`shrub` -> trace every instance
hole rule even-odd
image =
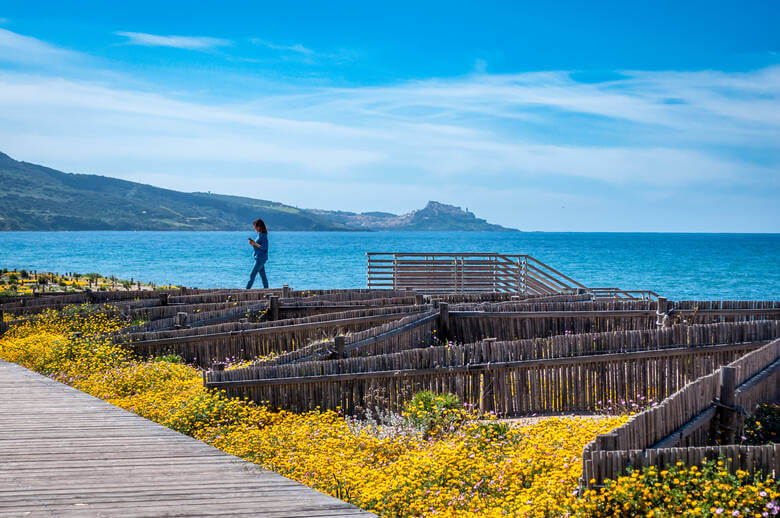
[[[757,517],[777,515],[778,484],[771,478],[762,479],[759,475],[751,475],[739,469],[734,475],[725,469],[723,460],[709,460],[698,466],[686,466],[681,462],[662,470],[652,467],[632,471],[616,480],[606,480],[603,489],[587,491],[584,496],[573,505],[572,512],[573,516],[593,518],[612,516],[630,517],[637,516],[657,517],[720,516]]]
[[[184,359],[180,356],[176,354],[169,354],[153,358],[153,362],[165,362],[179,364],[184,364]]]
[[[746,420],[743,434],[741,438],[744,443],[756,445],[780,442],[780,405],[776,403],[760,405],[754,414]]]
[[[440,395],[430,391],[420,391],[415,394],[405,407],[403,415],[411,425],[421,430],[425,437],[441,431],[449,431],[465,419],[465,412],[461,403],[457,396],[449,393]]]

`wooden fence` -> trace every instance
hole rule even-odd
[[[733,457],[735,469],[772,470],[780,474],[777,446],[729,446],[724,450],[713,447],[716,441],[728,444],[734,441],[735,429],[739,428],[739,409],[750,413],[758,403],[776,401],[780,395],[780,340],[775,340],[747,354],[740,356],[727,365],[690,381],[659,405],[632,416],[628,422],[609,433],[598,436],[584,448],[582,486],[600,485],[607,478],[614,479],[629,466],[643,467],[653,465],[661,467],[678,460],[699,462],[703,459],[724,452]]]
[[[132,291],[94,291],[65,294],[52,294],[14,297],[12,301],[0,304],[0,309],[9,314],[22,315],[32,315],[47,309],[60,309],[69,305],[91,303],[96,304],[107,303],[120,304],[146,300],[157,300],[161,294],[168,294],[172,297],[179,296],[184,293],[196,293],[200,291],[183,288],[184,289],[162,290],[150,291],[146,290]]]
[[[215,362],[233,362],[239,360],[250,360],[273,353],[279,354],[296,350],[317,341],[326,340],[340,334],[365,330],[386,322],[398,320],[407,315],[426,311],[427,306],[391,306],[319,315],[270,322],[221,324],[180,330],[128,335],[121,338],[141,357],[152,357],[175,353],[193,364],[206,367]]]
[[[420,314],[415,314],[362,331],[313,344],[282,355],[273,359],[259,362],[255,365],[264,367],[320,359],[353,356],[366,356],[396,352],[409,349],[430,346],[436,344],[434,331],[439,314],[433,310]],[[343,341],[338,343],[340,337]]]
[[[675,309],[665,308],[666,313],[659,312],[659,304],[666,305],[665,298],[657,301],[621,300],[574,302],[516,302],[457,304],[448,309],[449,322],[448,337],[461,342],[467,343],[489,338],[508,340],[548,336],[568,333],[573,334],[653,328],[657,325],[669,325],[685,321],[690,324],[780,319],[780,307],[763,307],[688,309]],[[677,316],[671,319],[664,318],[670,311]],[[701,301],[702,306],[714,305],[709,301]],[[760,304],[743,304],[747,306],[757,306]]]
[[[466,403],[508,415],[543,413],[595,411],[607,400],[631,399],[640,396],[662,399],[692,380],[704,375],[754,349],[764,341],[780,336],[780,321],[757,322],[690,326],[678,326],[664,329],[560,336],[551,338],[505,342],[489,342],[453,347],[440,346],[369,357],[271,366],[255,366],[224,372],[208,371],[205,381],[208,387],[223,389],[230,394],[298,411],[340,407],[351,414],[376,404],[372,397],[379,393],[387,409],[399,411],[410,393],[425,389],[456,394]]]

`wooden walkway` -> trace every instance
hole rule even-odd
[[[204,443],[176,432],[14,364],[0,361],[0,517],[90,517],[233,516],[300,517],[373,516],[348,504],[220,451]]]

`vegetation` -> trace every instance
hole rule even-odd
[[[580,517],[671,517],[764,517],[778,515],[778,484],[774,479],[750,475],[742,470],[732,475],[724,468],[724,460],[703,462],[702,466],[686,466],[679,462],[675,465],[660,471],[654,467],[634,471],[614,481],[606,481],[604,490],[591,490],[574,504],[574,515]]]
[[[206,193],[185,193],[97,175],[70,174],[33,164],[17,161],[0,152],[0,230],[248,230],[249,223],[260,216],[274,230],[375,230],[392,228],[398,230],[504,230],[455,207],[432,202],[422,210],[399,216],[385,213],[358,214],[338,211],[305,210],[271,201]]]
[[[200,372],[174,355],[143,362],[105,335],[126,325],[111,314],[90,306],[45,312],[38,318],[13,326],[0,340],[0,355],[142,416],[189,435],[382,516],[517,516],[540,517],[565,516],[727,516],[770,516],[777,513],[777,484],[774,480],[727,473],[720,463],[689,467],[678,465],[662,471],[650,469],[630,474],[578,498],[574,494],[581,471],[581,449],[597,434],[606,432],[627,421],[627,415],[599,418],[547,418],[521,427],[492,419],[477,420],[452,395],[423,392],[414,395],[403,416],[387,417],[380,426],[355,426],[354,421],[329,410],[298,414],[276,410],[204,389]]]
[[[0,275],[0,295],[32,295],[37,292],[42,293],[62,293],[77,292],[91,289],[96,291],[150,289],[156,288],[161,289],[169,289],[174,286],[156,286],[146,283],[141,283],[130,280],[120,280],[113,277],[105,277],[97,273],[89,273],[84,275],[76,273],[59,274],[47,272],[29,272],[25,270],[20,271],[4,269]]]
[[[757,445],[780,442],[780,404],[776,403],[769,404],[763,404],[759,406],[755,413],[746,420],[743,435],[739,438],[746,444],[752,444]]]

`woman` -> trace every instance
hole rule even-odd
[[[262,219],[258,219],[254,221],[253,225],[258,234],[257,240],[249,239],[249,243],[253,248],[255,263],[254,267],[251,272],[249,282],[247,283],[246,290],[251,288],[258,273],[259,273],[265,290],[269,287],[264,267],[268,257],[268,246],[267,227]]]

